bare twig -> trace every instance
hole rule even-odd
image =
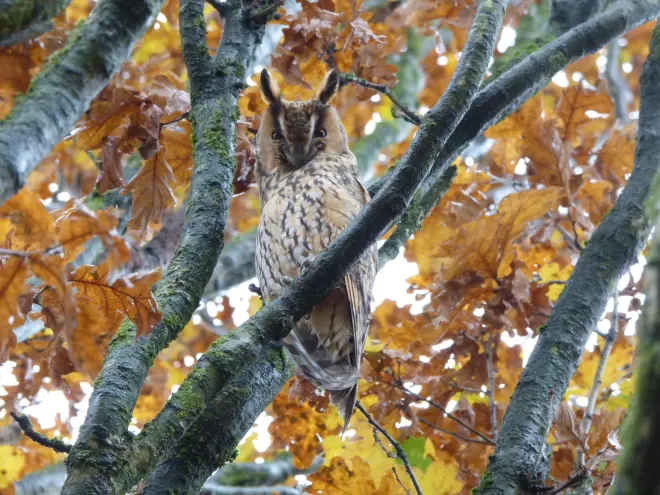
[[[392,467],[392,471],[395,477],[395,478],[399,484],[403,489],[407,495],[411,495],[410,491],[409,490],[403,483],[398,475],[398,472],[397,472],[395,467]]]
[[[180,116],[168,122],[161,123],[159,124],[160,128],[176,123],[182,120],[187,119],[189,118],[190,112],[185,112]]]
[[[68,453],[71,449],[71,445],[57,438],[51,439],[35,431],[30,420],[27,415],[10,412],[12,418],[16,421],[27,437],[41,445],[52,449],[57,452],[64,453]]]
[[[556,495],[566,489],[579,483],[585,479],[587,475],[587,469],[583,467],[569,477],[567,481],[556,486],[544,487],[538,487],[534,489],[534,493],[543,493],[549,495]]]
[[[488,379],[488,391],[490,411],[491,431],[491,436],[494,442],[496,442],[498,437],[497,416],[497,404],[494,397],[495,391],[495,375],[493,363],[493,356],[494,348],[492,336],[489,336],[484,345],[486,359]]]
[[[397,382],[393,375],[393,382],[383,382],[392,386],[412,396],[419,400],[427,403],[431,406],[441,411],[450,419],[451,419],[481,438],[489,445],[495,445],[495,442],[454,415],[449,412],[443,407],[436,403],[404,387],[403,384],[397,383]]]
[[[470,438],[455,432],[450,431],[440,427],[433,423],[423,418],[419,417],[417,419],[424,424],[428,426],[433,429],[467,442],[484,444],[486,445],[490,445],[490,443],[484,440]]]
[[[414,112],[409,109],[399,101],[390,88],[383,84],[377,84],[358,77],[351,73],[341,73],[340,78],[343,84],[353,83],[363,87],[377,91],[387,96],[392,102],[402,113],[402,117],[409,122],[418,126],[421,124],[421,118]]]
[[[602,380],[606,366],[618,333],[618,292],[616,288],[612,295],[613,305],[612,319],[609,332],[604,338],[604,343],[591,387],[588,396],[588,402],[586,408],[580,427],[580,431],[584,436],[586,442],[588,435],[592,422],[594,412],[602,383]],[[585,459],[585,454],[584,450],[579,450],[577,460],[577,467],[583,467]]]
[[[356,408],[364,415],[373,428],[382,434],[390,443],[393,447],[396,453],[396,455],[402,462],[414,486],[417,495],[422,495],[421,487],[419,485],[413,472],[406,454],[401,445],[382,427],[378,424],[366,410],[359,401],[356,404]]]
[[[632,101],[632,96],[627,84],[621,73],[621,68],[619,60],[620,50],[619,39],[614,39],[607,46],[607,55],[606,74],[608,85],[608,92],[614,104],[616,117],[619,122],[623,124],[628,123],[628,104]]]
[[[303,493],[295,488],[287,486],[242,487],[218,485],[214,483],[208,483],[204,485],[203,493],[204,492],[215,495],[303,495]]]

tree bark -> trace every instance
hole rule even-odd
[[[87,21],[72,32],[66,46],[51,56],[47,64],[31,83],[27,93],[0,124],[0,205],[22,188],[28,176],[57,143],[66,136],[97,94],[102,90],[129,55],[136,41],[142,36],[162,7],[163,0],[100,0]]]
[[[549,464],[546,439],[554,414],[579,363],[582,352],[618,280],[636,260],[648,237],[649,223],[643,207],[658,171],[657,148],[657,134],[660,127],[660,92],[657,87],[657,78],[660,73],[657,48],[658,39],[655,35],[652,47],[655,51],[650,57],[644,68],[641,83],[640,119],[634,169],[626,187],[609,213],[596,230],[583,252],[545,326],[540,329],[539,339],[520,378],[502,422],[499,440],[476,494],[484,495],[512,495],[535,484],[543,483],[547,475]],[[633,493],[653,493],[636,485]]]
[[[219,395],[215,398],[165,459],[156,468],[147,480],[142,494],[147,495],[197,493],[216,468],[230,462],[234,456],[237,445],[254,423],[254,419],[269,405],[282,387],[292,375],[295,365],[286,351],[279,345],[272,345],[267,349],[264,357],[247,367],[224,387]],[[136,441],[136,461],[141,460],[148,446],[159,449],[168,442],[162,437],[168,435],[168,428],[161,428],[160,415],[145,428]],[[153,466],[146,466],[144,472],[150,471]]]
[[[657,468],[657,457],[660,441],[660,355],[660,228],[658,211],[660,191],[657,178],[646,208],[647,214],[656,219],[654,239],[647,258],[648,263],[644,273],[646,299],[637,327],[639,337],[636,356],[636,389],[631,408],[624,422],[623,435],[624,451],[618,462],[619,466],[613,491],[614,495],[651,494],[660,493],[660,472]],[[660,131],[660,88],[657,81],[660,76],[660,27],[656,24],[650,45],[650,52],[641,76],[640,89],[641,94],[637,154],[638,163],[657,164],[659,149],[658,135]]]
[[[29,40],[50,30],[53,26],[51,19],[58,15],[72,0],[0,0],[0,48]]]
[[[254,20],[251,11],[240,6],[240,2],[228,3],[221,44],[214,60],[208,53],[202,1],[182,2],[180,16],[182,47],[190,78],[194,168],[185,221],[179,245],[164,277],[158,285],[155,296],[163,313],[163,320],[146,336],[135,339],[135,327],[126,319],[110,344],[101,372],[96,380],[85,421],[67,462],[68,475],[62,494],[96,494],[115,493],[127,489],[138,481],[119,475],[128,459],[127,453],[134,440],[127,430],[140,389],[157,354],[174,339],[187,323],[197,306],[222,249],[225,224],[232,191],[235,162],[234,154],[235,122],[238,117],[237,101],[244,83],[246,71],[264,32],[265,18]],[[186,387],[181,388],[176,405],[175,422],[168,438],[174,441],[179,438],[216,394],[219,388],[214,389],[207,399],[200,402],[196,393],[186,396]]]

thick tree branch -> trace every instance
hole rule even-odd
[[[246,66],[251,60],[264,32],[264,24],[246,20],[249,13],[238,6],[240,2],[232,4],[233,14],[225,20],[222,39],[216,60],[212,61],[206,50],[202,1],[182,2],[180,16],[183,51],[190,75],[194,153],[194,168],[185,221],[179,245],[164,277],[158,285],[155,295],[163,314],[163,320],[147,335],[135,340],[135,328],[128,320],[124,322],[109,346],[102,370],[95,383],[86,418],[68,460],[68,478],[62,493],[105,493],[122,490],[138,480],[115,476],[127,459],[126,452],[134,441],[127,429],[140,389],[157,354],[173,340],[189,320],[197,306],[214,268],[221,250],[234,173],[234,148],[235,122],[238,116],[237,101],[244,82]],[[185,400],[185,392],[178,395],[180,402],[171,401],[176,407],[163,412],[188,419],[182,422],[174,421],[170,437],[178,439],[220,389],[216,387],[202,402]]]
[[[400,250],[414,233],[420,229],[422,223],[426,217],[439,203],[443,196],[450,187],[457,173],[457,166],[450,166],[443,174],[440,178],[426,194],[417,193],[414,198],[396,229],[378,250],[379,258],[379,264],[381,267],[393,259],[398,255]]]
[[[626,187],[585,248],[550,316],[522,374],[501,425],[499,441],[476,494],[513,495],[528,486],[544,480],[547,474],[546,433],[570,379],[578,365],[583,349],[620,277],[636,259],[648,237],[649,224],[642,208],[658,170],[657,132],[660,127],[660,92],[656,83],[660,70],[660,55],[657,31],[652,43],[653,52],[644,68],[641,84],[640,119],[634,169]],[[651,493],[635,486],[636,493]]]
[[[67,45],[51,56],[50,61],[33,80],[26,95],[0,124],[0,205],[22,188],[28,176],[59,141],[65,137],[96,95],[102,90],[129,55],[135,43],[143,34],[162,6],[163,0],[101,0],[83,26],[72,32]]]
[[[72,0],[4,0],[0,5],[0,47],[6,46],[27,41],[52,29],[53,25],[51,19],[58,15]]]
[[[146,482],[142,494],[146,495],[198,493],[203,484],[217,467],[231,461],[238,443],[254,423],[254,419],[268,406],[285,383],[292,375],[295,365],[286,351],[280,345],[273,345],[266,350],[265,357],[249,365],[226,385],[176,445],[169,449],[171,443],[169,424],[161,419],[162,413],[146,426],[135,442],[133,462],[128,463],[127,468],[136,470],[138,474],[134,479],[151,471],[153,462],[163,450],[170,451],[168,457],[159,464]],[[148,453],[151,453],[151,459],[147,461]]]
[[[660,357],[660,242],[658,218],[659,192],[657,176],[647,206],[647,214],[657,219],[654,238],[648,257],[648,263],[645,272],[645,303],[638,325],[639,342],[637,348],[636,389],[632,406],[624,423],[623,434],[624,451],[620,459],[614,491],[615,495],[628,495],[646,493],[657,493],[660,489],[660,472],[657,468],[658,448],[660,444],[660,369],[658,365]],[[638,137],[636,155],[637,165],[648,161],[649,168],[658,162],[660,123],[660,87],[657,82],[660,75],[660,26],[656,24],[650,44],[650,52],[642,72],[640,86],[641,94]]]

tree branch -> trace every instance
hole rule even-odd
[[[617,120],[624,124],[628,122],[628,105],[632,100],[632,95],[624,78],[621,73],[621,67],[619,58],[620,54],[620,47],[617,39],[613,39],[608,45],[607,54],[607,62],[605,71],[608,85],[608,91],[615,107],[615,113]]]
[[[396,455],[402,462],[417,494],[418,495],[422,495],[421,488],[418,483],[406,454],[400,443],[395,440],[386,430],[375,421],[362,405],[359,401],[356,403],[356,407],[366,418],[371,426],[387,439],[393,447],[396,453]]]
[[[657,468],[658,448],[660,444],[660,371],[658,364],[660,357],[660,309],[658,305],[660,298],[660,244],[658,216],[658,181],[656,177],[652,193],[646,206],[647,215],[655,218],[656,226],[653,242],[647,258],[648,262],[645,272],[645,304],[637,326],[639,339],[637,347],[636,389],[634,399],[623,426],[623,442],[626,448],[618,461],[619,468],[613,494],[626,495],[640,493],[656,493],[660,488],[660,472]],[[660,25],[655,26],[650,45],[650,52],[642,72],[640,86],[641,93],[637,153],[636,157],[639,163],[657,164],[659,142],[657,138],[660,127],[660,88],[657,83],[660,73]]]
[[[72,0],[4,0],[0,6],[0,48],[27,41],[52,29],[53,25],[51,19],[58,15]]]
[[[136,440],[131,461],[126,465],[127,469],[135,469],[139,476],[132,476],[137,480],[141,474],[151,473],[142,492],[146,495],[198,493],[203,484],[217,467],[231,461],[239,442],[254,423],[254,419],[271,403],[277,393],[292,375],[295,365],[286,351],[279,344],[271,346],[266,350],[265,358],[255,362],[248,366],[225,386],[220,393],[209,405],[176,445],[171,445],[169,424],[162,413],[146,426]],[[153,462],[164,449],[171,453],[151,472]],[[153,452],[150,462],[146,462],[146,452]]]
[[[497,404],[495,400],[495,374],[493,360],[493,354],[495,350],[493,343],[492,335],[488,337],[484,345],[488,379],[488,391],[491,427],[491,436],[493,441],[497,442],[498,434],[497,411]]]
[[[660,125],[660,92],[655,82],[660,74],[660,47],[657,29],[652,42],[653,51],[642,73],[639,131],[633,172],[626,187],[607,216],[596,230],[581,256],[553,310],[521,376],[501,425],[499,441],[476,493],[481,494],[511,495],[547,476],[547,462],[536,462],[545,457],[546,433],[570,379],[578,365],[582,351],[620,277],[636,259],[648,236],[649,224],[642,207],[658,169],[656,136]],[[623,9],[627,8],[633,2],[625,2]],[[641,9],[644,5],[631,6]]]
[[[249,13],[234,5],[232,15],[225,20],[222,39],[216,60],[212,61],[206,50],[202,0],[182,2],[180,16],[183,52],[190,76],[194,151],[194,168],[186,215],[180,243],[155,295],[164,318],[148,335],[135,339],[135,327],[126,319],[109,345],[102,370],[97,378],[86,418],[68,460],[68,478],[63,490],[63,494],[84,493],[90,485],[100,492],[121,491],[138,481],[117,475],[134,440],[127,430],[140,389],[155,358],[181,331],[197,307],[222,249],[225,224],[231,194],[235,163],[234,155],[235,123],[237,116],[237,101],[243,84],[246,66],[252,58],[264,32],[264,24],[246,20]],[[220,387],[214,387],[202,401],[185,400],[183,392],[177,397],[183,402],[171,401],[176,407],[162,412],[173,420],[169,438],[176,441],[215,395]],[[222,356],[210,353],[205,359],[223,361]],[[200,50],[198,43],[204,43],[204,50]],[[178,421],[177,416],[187,419]]]
[[[18,414],[14,412],[10,412],[11,416],[18,424],[28,438],[41,445],[52,449],[56,452],[63,453],[68,453],[71,449],[70,445],[58,438],[51,439],[35,431],[31,422],[28,416],[24,414]]]
[[[389,384],[411,396],[416,398],[417,400],[422,401],[439,410],[449,418],[462,426],[480,438],[486,443],[490,445],[495,445],[495,442],[482,433],[475,429],[459,418],[448,411],[443,407],[437,403],[418,394],[406,388],[393,377],[393,381],[388,383]]]
[[[422,120],[416,113],[409,109],[400,101],[389,87],[383,84],[377,84],[358,77],[354,74],[350,73],[340,73],[340,79],[343,84],[347,84],[352,83],[378,92],[388,97],[395,106],[400,110],[407,121],[418,126],[421,125]]]
[[[611,325],[609,332],[604,338],[604,343],[591,387],[588,396],[588,401],[579,431],[583,434],[585,439],[588,439],[588,435],[592,422],[594,412],[602,383],[602,378],[610,355],[618,333],[618,291],[615,289],[612,297],[613,301],[613,311]],[[578,453],[577,468],[584,466],[584,458],[586,453],[581,449]]]
[[[143,34],[162,6],[164,0],[100,0],[83,26],[72,32],[66,46],[51,56],[48,63],[33,80],[25,97],[15,105],[11,112],[0,124],[0,205],[22,188],[28,176],[59,141],[64,138],[89,105],[93,98],[102,90],[129,55],[135,43]]]

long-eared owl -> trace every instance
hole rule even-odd
[[[369,199],[368,193],[360,180],[355,156],[348,148],[346,132],[336,111],[329,103],[339,90],[340,82],[336,71],[330,71],[316,97],[310,101],[286,101],[281,96],[276,82],[265,68],[261,74],[261,94],[268,107],[263,116],[257,136],[257,175],[261,206],[256,252],[256,272],[265,302],[275,299],[312,259],[329,245],[347,226]],[[342,283],[308,314],[296,324],[284,342],[302,372],[312,383],[329,391],[331,401],[339,408],[344,420],[344,432],[349,422],[356,402],[361,357],[368,334],[371,296],[376,271],[377,255],[376,245],[372,245],[349,270]]]

